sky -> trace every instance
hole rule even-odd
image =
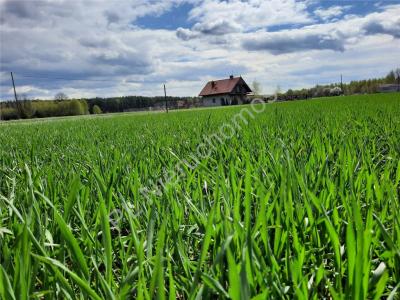
[[[385,76],[389,71],[400,66],[400,1],[348,0],[301,0],[130,0],[0,0],[0,100],[13,99],[13,93],[10,72],[14,74],[17,93],[19,97],[51,99],[60,91],[72,98],[103,97],[134,95],[154,96],[163,94],[163,84],[167,85],[167,94],[173,96],[197,96],[207,81],[229,77],[229,75],[241,76],[250,84],[255,81],[259,82],[264,94],[273,94],[278,87],[282,90],[339,82],[341,73],[345,82],[355,80]]]

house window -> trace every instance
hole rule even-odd
[[[216,101],[214,97],[212,100],[213,103],[216,103]]]

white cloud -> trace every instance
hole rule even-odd
[[[177,35],[184,40],[196,38],[202,35],[221,35],[249,31],[276,25],[289,24],[304,24],[311,23],[312,19],[307,10],[307,1],[283,0],[250,0],[246,1],[234,0],[229,1],[209,0],[204,0],[189,13],[189,19],[196,22],[194,26],[190,29],[186,28],[178,28]]]
[[[377,13],[373,13],[363,17],[354,16],[349,18],[322,24],[316,24],[302,27],[298,29],[284,30],[277,32],[269,32],[265,30],[247,34],[242,38],[245,49],[252,51],[267,51],[274,54],[279,54],[312,50],[330,50],[344,52],[348,46],[359,43],[367,35],[385,34],[391,36],[396,39],[400,37],[399,31],[400,27],[400,19],[399,14],[400,10],[400,6],[390,7],[385,11]]]
[[[338,6],[332,6],[328,8],[319,8],[314,11],[314,14],[320,18],[325,21],[329,20],[333,18],[337,18],[343,15],[344,12],[352,7],[351,5],[342,6],[336,5]]]
[[[228,1],[206,0],[191,11],[189,18],[204,25],[216,22],[220,20],[225,20],[230,22],[239,28],[246,30],[262,28],[274,25],[285,24],[301,24],[310,23],[311,19],[307,11],[307,5],[306,1],[285,0],[252,0],[246,1],[234,0]]]

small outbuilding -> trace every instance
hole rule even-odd
[[[242,77],[235,77],[232,75],[227,79],[217,80],[208,82],[202,90],[198,96],[202,97],[204,107],[205,106],[233,105],[248,103],[248,99],[247,97],[252,91]]]
[[[378,91],[382,93],[389,92],[399,92],[400,90],[400,84],[382,84],[378,86]]]

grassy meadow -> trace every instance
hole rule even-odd
[[[269,104],[227,139],[208,148],[209,156],[198,155],[196,163],[191,159],[201,143],[234,118],[244,106],[165,113],[125,114],[0,123],[0,299],[212,299],[216,298],[253,299],[400,299],[400,94],[376,94]],[[180,172],[176,180],[165,180],[178,164]]]

